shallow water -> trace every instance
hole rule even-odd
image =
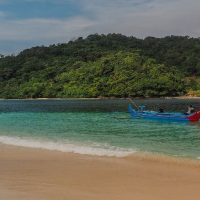
[[[31,147],[51,149],[68,152],[73,152],[85,154],[116,156],[122,156],[139,151],[157,153],[181,157],[200,158],[200,123],[190,123],[162,122],[138,119],[132,119],[127,111],[128,100],[0,100],[0,142],[8,144]],[[161,107],[168,111],[175,111],[184,112],[189,104],[193,104],[195,108],[200,108],[200,100],[173,100],[151,99],[149,100],[137,100],[136,103],[140,105],[146,105],[147,109],[157,109]]]

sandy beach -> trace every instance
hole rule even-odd
[[[133,200],[131,199],[140,200],[186,200],[190,199],[195,200],[199,199],[200,193],[200,163],[197,161],[183,160],[178,160],[165,157],[140,155],[135,155],[124,158],[117,158],[90,156],[49,151],[37,149],[23,148],[5,145],[0,145],[0,199],[13,200],[62,200],[66,199],[75,200]]]

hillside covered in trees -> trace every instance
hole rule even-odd
[[[62,98],[73,97],[149,97],[171,96],[175,96],[187,94],[200,95],[200,38],[194,38],[175,36],[171,36],[163,38],[148,37],[144,39],[138,39],[134,37],[129,37],[118,34],[98,35],[91,35],[84,39],[82,38],[62,44],[54,45],[47,47],[35,47],[23,51],[16,56],[1,56],[0,61],[0,98],[54,98],[58,97]]]

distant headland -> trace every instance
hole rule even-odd
[[[160,38],[148,37],[144,39],[138,39],[134,37],[129,37],[119,34],[115,34],[101,35],[96,34],[90,35],[86,38],[81,37],[75,40],[63,44],[51,45],[47,47],[42,46],[24,50],[16,56],[0,56],[0,98],[22,99],[33,98],[92,98],[103,97],[107,98],[112,97],[120,98],[135,97],[157,97],[196,96],[200,96],[200,38],[191,38],[187,36],[171,36]]]

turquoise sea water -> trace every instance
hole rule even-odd
[[[187,157],[196,159],[200,159],[200,123],[189,123],[165,122],[137,119],[132,119],[127,111],[128,100],[26,100],[0,100],[0,142],[3,143],[21,146],[51,149],[68,152],[72,152],[84,154],[116,156],[124,156],[139,151],[146,152],[159,153],[167,155],[182,157]],[[166,100],[154,99],[152,100],[137,100],[136,103],[145,105],[150,110],[162,107],[167,111],[177,111],[184,112],[188,104],[193,104],[197,109],[200,108],[200,100]]]

